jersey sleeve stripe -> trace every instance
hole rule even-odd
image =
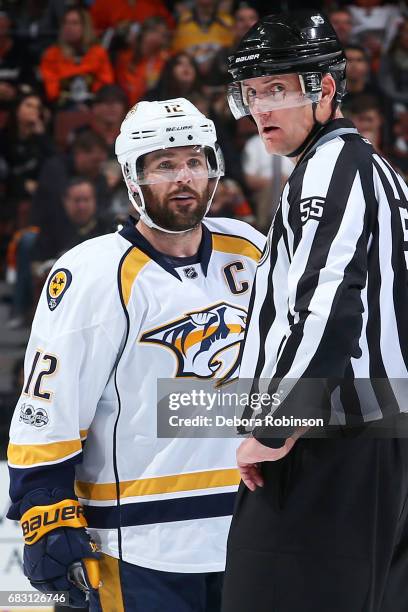
[[[88,434],[88,430],[80,430],[80,437],[81,441],[87,440],[86,439]]]
[[[62,441],[45,444],[16,444],[10,443],[8,447],[8,459],[10,467],[28,467],[40,464],[50,464],[62,461],[72,457],[82,452],[82,446],[80,438],[75,440]]]
[[[184,491],[214,488],[238,485],[240,480],[239,473],[236,469],[227,469],[223,470],[214,470],[151,478],[119,482],[120,498],[135,497],[147,495],[163,494]],[[93,483],[77,481],[75,486],[76,494],[83,499],[89,499],[101,501],[112,500],[116,499],[117,490],[116,483]]]
[[[261,256],[261,250],[248,239],[234,236],[219,234],[212,232],[212,244],[214,250],[238,255],[242,255],[250,258],[257,262],[258,262]]]
[[[138,248],[134,248],[129,250],[122,262],[120,273],[120,285],[123,301],[126,307],[129,302],[133,285],[135,280],[142,269],[150,260],[150,257]]]

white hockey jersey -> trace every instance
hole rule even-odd
[[[66,253],[53,267],[39,302],[26,354],[24,389],[13,416],[9,454],[12,506],[8,517],[19,518],[19,501],[27,491],[40,487],[71,487],[75,477],[75,490],[86,511],[91,534],[104,553],[144,567],[173,572],[207,572],[224,570],[226,541],[238,479],[234,454],[240,439],[157,438],[156,433],[157,379],[177,377],[223,377],[237,369],[239,350],[245,327],[245,317],[255,271],[265,238],[250,226],[230,219],[205,219],[197,261],[175,264],[154,249],[129,221],[120,232],[90,240]],[[212,359],[222,351],[223,360]]]

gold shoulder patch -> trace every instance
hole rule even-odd
[[[72,280],[72,276],[71,272],[67,269],[62,269],[62,268],[55,271],[48,281],[47,290],[47,300],[50,310],[54,310],[60,302],[63,296],[69,287]]]

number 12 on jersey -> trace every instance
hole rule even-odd
[[[57,357],[51,354],[45,353],[41,350],[37,350],[34,357],[29,375],[23,393],[31,397],[41,399],[47,401],[51,401],[52,397],[52,392],[44,390],[41,390],[41,386],[43,378],[51,376],[57,371],[58,361]],[[36,374],[39,367],[40,371]]]

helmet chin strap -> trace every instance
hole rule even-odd
[[[333,104],[332,111],[329,118],[323,123],[318,121],[316,117],[316,111],[318,102],[312,102],[313,126],[309,133],[306,137],[302,144],[293,151],[285,156],[288,157],[299,157],[302,153],[305,154],[307,149],[312,142],[318,134],[334,117],[337,105]]]
[[[130,199],[133,205],[136,209],[139,214],[141,220],[150,228],[155,229],[162,232],[170,234],[183,234],[190,231],[194,228],[189,228],[185,230],[170,230],[162,227],[155,223],[148,214],[146,210],[143,196],[139,187],[138,188],[139,196],[143,202],[143,206],[137,203],[133,193],[129,189],[128,194]]]

